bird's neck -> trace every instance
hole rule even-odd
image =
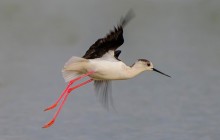
[[[128,65],[127,69],[127,73],[126,73],[128,78],[132,78],[138,75],[146,70],[145,68],[135,64],[134,65],[130,67]]]

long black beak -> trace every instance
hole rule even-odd
[[[161,74],[171,78],[172,77],[168,75],[154,68],[153,67],[153,71],[155,71]]]

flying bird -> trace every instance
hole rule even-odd
[[[54,124],[57,117],[69,94],[74,90],[84,85],[94,81],[95,90],[100,98],[103,105],[108,108],[109,101],[112,102],[111,95],[109,91],[111,87],[111,80],[126,80],[134,77],[145,71],[154,71],[164,75],[170,78],[170,76],[154,68],[154,67],[151,61],[144,59],[139,59],[131,66],[127,65],[118,58],[122,50],[117,50],[124,42],[123,33],[123,29],[127,24],[134,16],[134,12],[130,9],[125,16],[121,18],[119,25],[115,27],[112,31],[103,38],[98,39],[86,52],[82,57],[73,56],[66,62],[62,70],[62,75],[66,82],[68,82],[66,89],[62,93],[58,99],[54,104],[44,110],[46,111],[50,110],[56,107],[58,103],[62,100],[61,104],[58,109],[51,121],[50,121],[43,126],[43,128],[47,128]],[[70,87],[76,82],[86,77],[90,79],[77,85]]]

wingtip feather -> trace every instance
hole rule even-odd
[[[135,13],[134,13],[133,9],[130,9],[125,16],[121,18],[120,23],[121,26],[124,27],[126,26],[129,21],[135,17]]]

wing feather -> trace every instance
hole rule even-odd
[[[95,88],[97,96],[99,99],[101,103],[104,107],[105,108],[108,110],[109,109],[109,105],[110,107],[111,105],[114,110],[113,97],[112,99],[111,87],[112,89],[111,85],[111,81],[109,80],[95,80],[94,83]]]
[[[100,58],[101,57],[110,50],[114,50],[114,51],[121,46],[124,42],[123,33],[123,29],[127,24],[134,16],[134,14],[133,10],[130,10],[126,15],[126,16],[121,18],[120,24],[116,27],[115,26],[114,30],[110,31],[110,33],[106,35],[106,37],[98,39],[87,51],[84,55],[83,58],[90,59]]]

